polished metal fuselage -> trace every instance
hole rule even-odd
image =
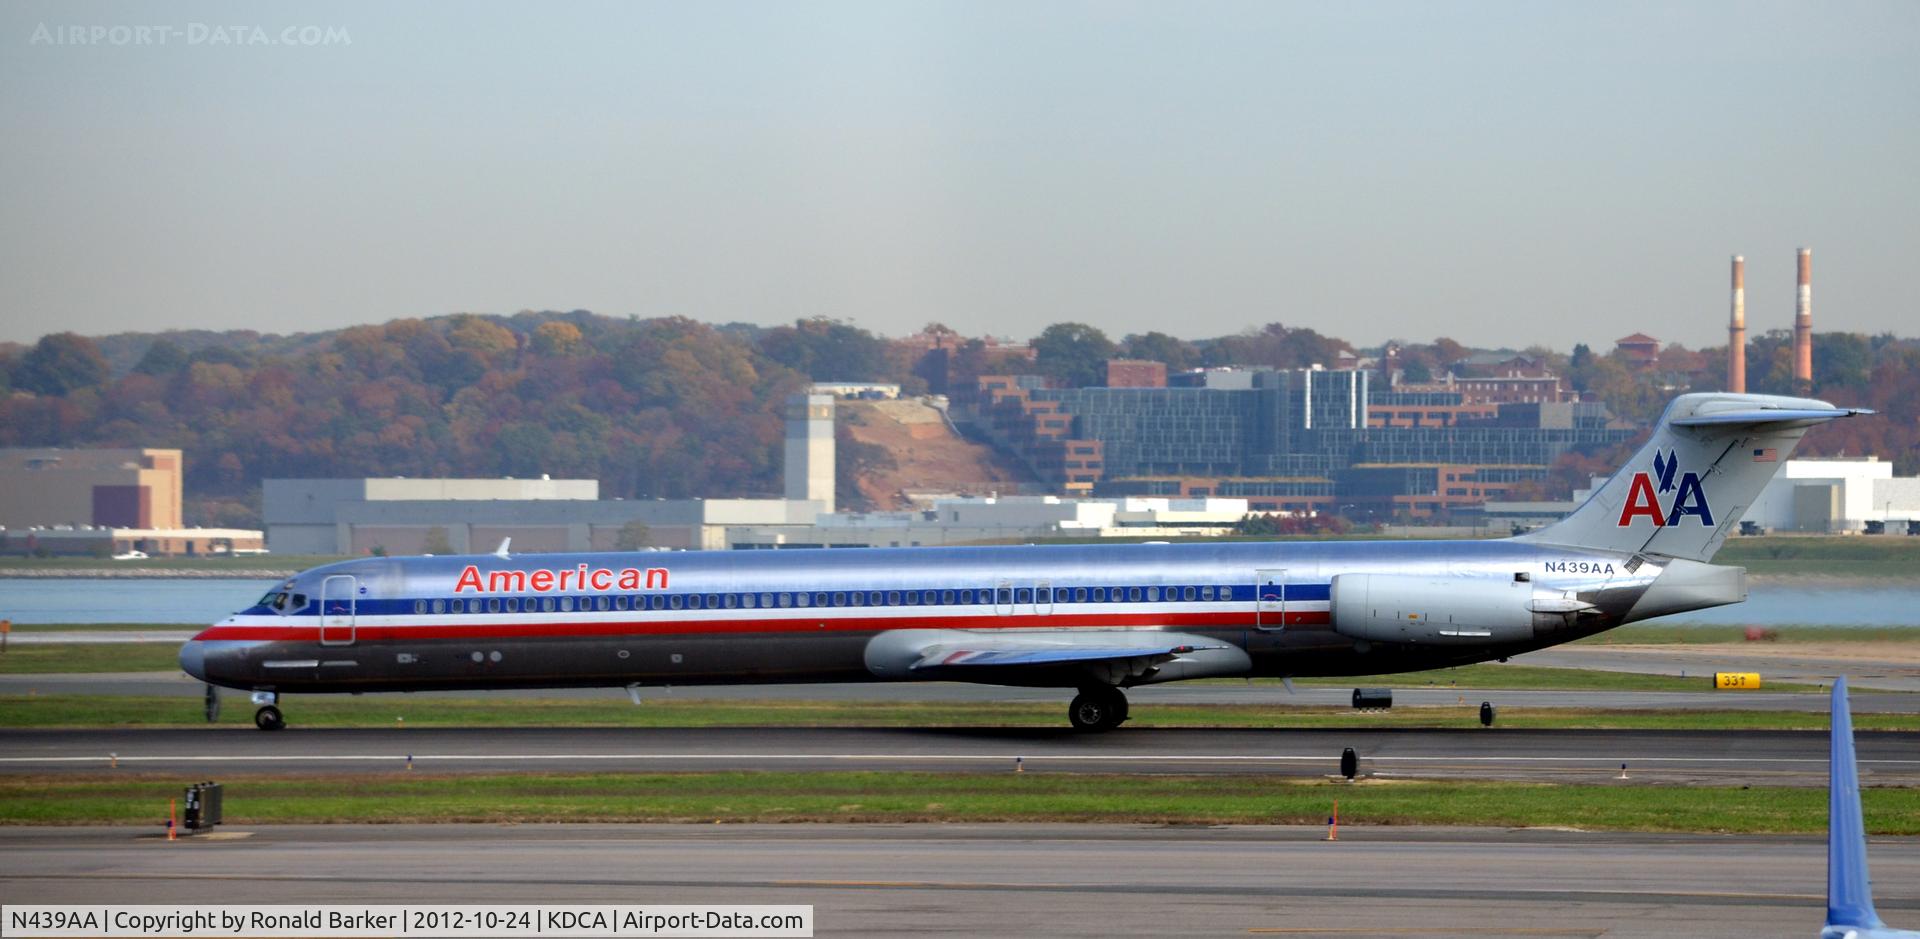
[[[1245,649],[1255,677],[1378,674],[1491,660],[1578,638],[1636,618],[1633,608],[1664,568],[1660,559],[1506,540],[1216,543],[576,554],[358,559],[301,572],[278,590],[305,603],[250,607],[206,629],[181,654],[187,670],[216,685],[283,692],[340,692],[537,687],[869,681],[863,654],[871,639],[887,630],[940,628],[993,634],[1098,630],[1164,630],[1201,636]],[[1517,578],[1592,604],[1585,614],[1522,642],[1358,642],[1335,631],[1327,613],[1326,586],[1336,574],[1387,573],[1472,578]],[[1071,684],[1071,676],[1037,672],[1004,683]],[[548,572],[548,590],[532,588],[540,571]],[[574,575],[556,587],[550,582],[561,570]]]

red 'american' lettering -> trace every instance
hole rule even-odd
[[[666,590],[669,585],[669,571],[664,568],[591,568],[584,563],[573,568],[533,570],[498,570],[482,572],[474,565],[467,565],[458,576],[454,592],[534,593],[595,590],[600,591]]]

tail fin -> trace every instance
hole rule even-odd
[[[1523,540],[1631,552],[1645,552],[1698,561],[1709,560],[1809,428],[1828,420],[1865,412],[1811,399],[1723,393],[1681,395],[1670,403],[1647,442],[1628,463],[1569,516],[1545,528],[1522,536]]]
[[[1866,850],[1866,841],[1847,691],[1846,678],[1842,676],[1836,680],[1832,692],[1831,714],[1829,819],[1828,926],[1878,928],[1884,925],[1873,906]]]

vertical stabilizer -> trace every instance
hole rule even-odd
[[[1828,420],[1863,412],[1812,399],[1723,393],[1684,394],[1669,404],[1645,445],[1582,505],[1561,521],[1521,537],[1527,541],[1628,552],[1641,552],[1708,562],[1745,511],[1774,476],[1808,429]]]
[[[1873,907],[1866,849],[1866,841],[1845,676],[1836,679],[1832,692],[1831,715],[1829,817],[1828,926],[1874,929],[1884,926]]]

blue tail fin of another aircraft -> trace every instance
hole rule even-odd
[[[1836,679],[1832,692],[1831,715],[1829,817],[1828,926],[1878,928],[1884,925],[1873,906],[1866,848],[1866,840],[1845,676]]]

